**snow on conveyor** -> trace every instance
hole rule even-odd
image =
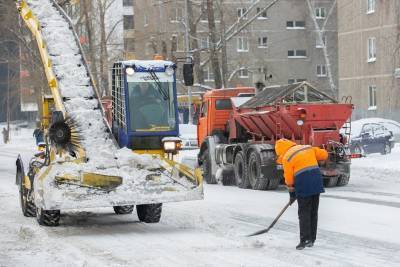
[[[136,201],[143,193],[157,195],[163,194],[168,196],[165,201],[181,200],[191,198],[187,196],[178,195],[188,190],[162,175],[160,183],[154,184],[153,190],[149,190],[149,183],[144,178],[151,173],[148,169],[160,166],[160,161],[149,156],[136,155],[127,149],[120,149],[112,142],[101,112],[98,108],[99,104],[94,92],[79,49],[68,23],[54,6],[50,0],[28,0],[27,2],[40,22],[42,29],[42,35],[46,42],[47,48],[53,64],[53,68],[58,80],[61,96],[65,99],[64,104],[68,115],[75,120],[83,137],[82,144],[89,162],[85,164],[79,164],[69,163],[61,165],[57,165],[50,171],[49,176],[60,175],[64,173],[77,174],[83,171],[123,176],[123,185],[107,196],[104,205],[113,201],[122,201],[133,197]],[[88,199],[88,189],[80,188],[64,188],[58,188],[57,194],[53,193],[49,198],[64,204],[65,208],[73,207],[73,202],[78,198],[87,202],[86,206],[97,206],[102,205],[99,195]],[[54,187],[53,179],[47,179],[45,186]],[[71,203],[66,198],[70,193],[74,196],[69,199]],[[49,207],[54,205],[48,202]],[[81,194],[77,196],[79,189]],[[162,188],[169,188],[167,191]],[[170,190],[171,186],[175,190]]]

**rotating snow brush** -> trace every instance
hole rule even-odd
[[[52,144],[54,145],[59,149],[63,149],[68,151],[72,156],[76,156],[76,152],[77,153],[80,146],[81,136],[75,121],[71,117],[66,119],[57,121],[52,124],[49,129],[49,138]]]

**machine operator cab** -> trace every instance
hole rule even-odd
[[[129,60],[115,63],[112,70],[112,121],[111,123],[113,134],[121,147],[127,147],[139,153],[151,153],[160,154],[169,153],[176,154],[180,146],[178,113],[176,79],[176,66],[173,62],[161,60]],[[186,71],[185,80],[189,78],[190,74]],[[185,65],[183,70],[188,70]]]

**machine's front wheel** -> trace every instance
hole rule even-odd
[[[115,213],[119,215],[130,214],[132,213],[134,209],[134,205],[127,205],[125,206],[114,206],[113,208]]]
[[[162,210],[162,203],[157,203],[159,204],[153,204],[137,205],[137,213],[138,217],[141,222],[150,223],[157,223],[160,221]]]
[[[60,210],[44,210],[41,208],[37,208],[36,211],[36,215],[39,225],[52,227],[57,226],[59,225],[60,217],[61,217]]]
[[[21,177],[20,182],[19,188],[20,200],[21,207],[23,215],[27,217],[35,217],[36,215],[36,207],[34,203],[31,199],[29,190],[24,186],[24,177]],[[17,175],[19,175],[18,172]]]

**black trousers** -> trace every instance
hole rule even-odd
[[[300,241],[305,242],[303,241],[310,240],[314,242],[316,239],[317,231],[318,215],[319,199],[320,195],[319,194],[308,197],[297,197],[298,207],[298,212],[300,232]]]

